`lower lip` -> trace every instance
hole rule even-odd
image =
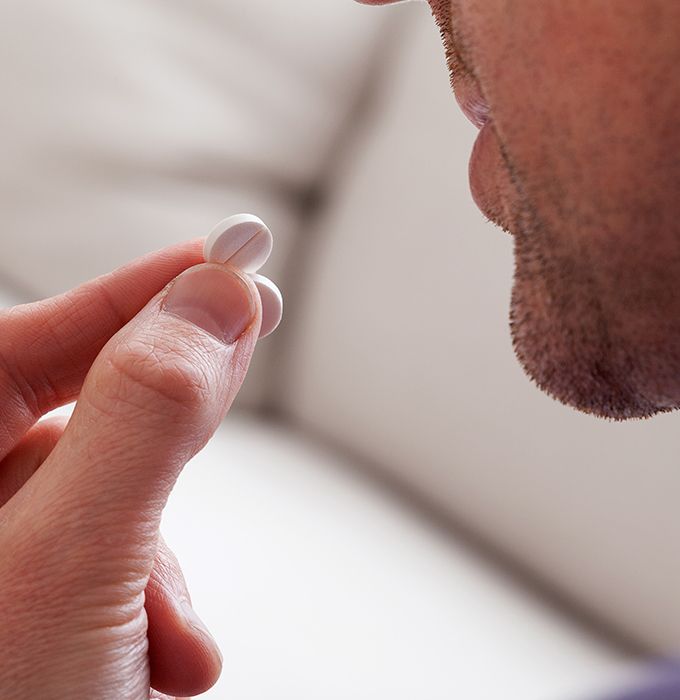
[[[481,129],[475,141],[469,163],[469,177],[472,196],[477,206],[485,216],[496,223],[501,224],[502,203],[498,183],[498,179],[502,165],[494,131],[491,123],[487,122]]]

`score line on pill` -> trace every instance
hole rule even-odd
[[[249,275],[258,289],[262,304],[262,323],[260,333],[260,338],[267,336],[276,329],[282,319],[283,311],[283,300],[280,290],[272,281],[262,275],[256,274],[270,256],[273,246],[273,237],[271,232],[261,219],[251,214],[239,214],[227,218],[217,223],[205,241],[204,254],[206,262],[227,263],[233,265]]]

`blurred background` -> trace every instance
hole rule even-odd
[[[218,219],[247,210],[265,219],[276,236],[275,253],[263,271],[280,284],[287,303],[281,329],[261,343],[238,405],[207,449],[186,468],[164,518],[164,534],[183,564],[197,609],[219,641],[225,655],[224,677],[207,696],[216,699],[566,700],[593,699],[625,682],[647,658],[674,655],[680,646],[680,609],[678,417],[617,425],[581,415],[543,396],[523,374],[512,353],[507,318],[513,268],[511,238],[483,220],[468,195],[467,162],[475,133],[452,99],[438,34],[424,2],[377,10],[345,0],[119,0],[5,1],[0,9],[1,169],[0,300],[5,305],[55,294],[150,250],[207,233]]]

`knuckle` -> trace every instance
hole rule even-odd
[[[135,339],[119,343],[108,356],[108,368],[103,381],[105,388],[102,393],[117,404],[145,411],[183,414],[196,412],[204,405],[210,393],[210,383],[205,363],[197,353],[189,348],[168,347],[167,343]]]
[[[148,584],[155,593],[165,593],[179,598],[187,595],[186,591],[186,587],[180,565],[173,553],[165,546],[159,547],[154,562]]]
[[[43,413],[41,397],[34,383],[28,379],[17,365],[16,358],[5,352],[4,348],[0,347],[0,399],[4,405],[18,406],[36,419]]]

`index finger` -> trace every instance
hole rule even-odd
[[[4,457],[32,425],[45,413],[76,398],[88,369],[105,343],[129,321],[161,290],[174,278],[188,268],[203,262],[203,239],[196,239],[149,254],[61,295],[41,301],[16,307],[0,312],[0,460]]]

